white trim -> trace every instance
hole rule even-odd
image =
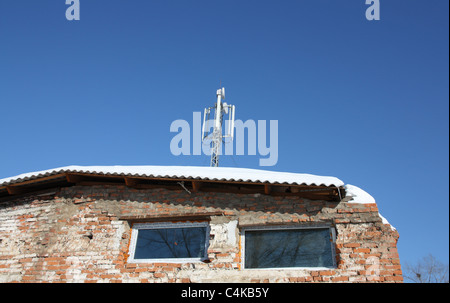
[[[129,257],[127,261],[129,263],[192,263],[201,262],[209,257],[207,255],[207,250],[209,245],[210,227],[208,222],[182,222],[174,223],[168,222],[146,223],[137,223],[133,224],[129,248]],[[204,250],[204,258],[169,258],[147,259],[134,259],[135,252],[138,233],[140,229],[159,229],[182,228],[194,228],[196,227],[206,227],[205,245]]]
[[[335,229],[332,225],[322,225],[313,226],[293,225],[285,225],[263,226],[254,226],[242,227],[241,230],[240,245],[241,243],[241,268],[244,270],[302,270],[323,270],[334,269],[337,267],[336,260],[336,249],[335,251],[336,233]],[[330,245],[332,255],[333,267],[284,267],[262,268],[245,268],[245,231],[272,230],[291,230],[293,229],[329,229],[331,238]]]

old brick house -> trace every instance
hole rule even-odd
[[[396,245],[399,234],[380,214],[372,197],[357,187],[343,184],[338,178],[247,169],[199,167],[125,166],[93,167],[68,166],[56,169],[26,174],[0,180],[0,282],[270,282],[402,282],[402,274]]]

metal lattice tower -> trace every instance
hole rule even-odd
[[[224,102],[221,101],[225,98],[225,90],[223,87],[220,89],[218,89],[216,93],[217,99],[215,106],[209,108],[205,108],[204,115],[203,128],[202,133],[203,141],[207,140],[211,140],[211,158],[210,167],[218,167],[219,163],[219,157],[221,150],[221,146],[223,138],[231,138],[233,141],[234,129],[234,121],[235,107]],[[215,112],[213,123],[213,128],[212,132],[205,133],[206,124],[211,120],[209,119],[211,112],[214,108]],[[225,134],[223,134],[222,126],[223,122],[223,117],[227,114],[229,115],[228,122],[228,129],[225,130]]]

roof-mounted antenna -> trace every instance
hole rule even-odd
[[[211,158],[210,167],[218,167],[219,161],[219,156],[221,149],[222,138],[231,138],[231,142],[233,140],[234,132],[234,128],[235,106],[231,105],[221,101],[225,98],[225,90],[223,87],[220,89],[218,89],[216,93],[217,99],[215,106],[204,109],[204,117],[202,133],[202,141],[211,140]],[[212,132],[206,132],[205,133],[206,124],[210,119],[212,109],[215,109],[215,113],[213,123],[213,128]],[[222,129],[223,117],[228,114],[228,127],[225,131],[225,134],[222,134]],[[208,131],[209,131],[210,127],[208,127]]]

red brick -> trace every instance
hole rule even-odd
[[[157,278],[162,278],[166,276],[166,274],[164,273],[154,273],[154,277]]]
[[[337,273],[334,271],[320,271],[319,274],[321,276],[329,276],[334,275]]]
[[[32,262],[32,258],[22,258],[24,259],[20,259],[19,262],[21,263],[25,263]]]
[[[403,281],[403,277],[401,276],[386,276],[384,277],[385,281]]]
[[[344,282],[349,280],[350,279],[346,276],[342,276],[340,277],[332,277],[332,282]]]
[[[345,246],[343,247],[351,248],[355,248],[360,247],[361,244],[359,243],[348,243],[343,245]]]
[[[385,281],[385,278],[381,276],[377,276],[375,275],[373,276],[368,276],[367,279],[369,282],[381,282]]]
[[[401,269],[401,265],[385,265],[384,267],[387,269],[394,269],[399,270]]]
[[[354,253],[370,253],[371,250],[368,248],[357,248],[353,249]]]

